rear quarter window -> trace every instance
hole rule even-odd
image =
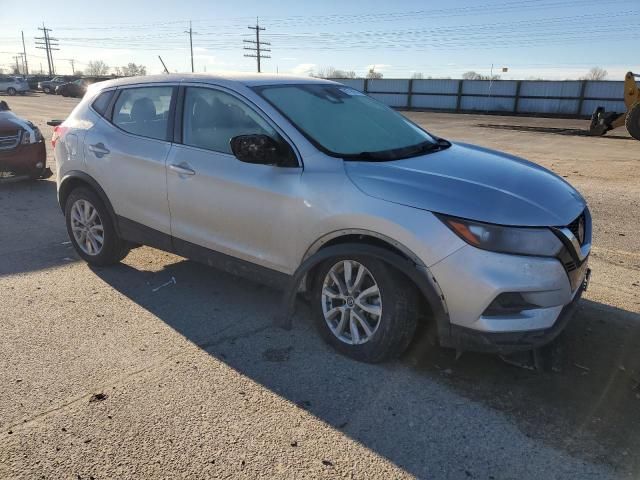
[[[109,90],[111,91],[106,91],[99,94],[92,104],[92,108],[99,114],[104,117],[106,116],[107,109],[112,98],[116,90]]]

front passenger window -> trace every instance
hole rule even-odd
[[[261,116],[243,102],[231,95],[220,91],[207,88],[187,87],[184,104],[183,144],[223,153],[232,154],[230,141],[234,136],[254,134],[265,134],[279,141],[279,136]]]
[[[143,87],[123,89],[115,103],[112,122],[118,127],[125,131],[136,135],[163,140],[167,140],[167,128],[173,87]]]

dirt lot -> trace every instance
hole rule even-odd
[[[420,339],[402,360],[379,366],[358,364],[337,355],[320,341],[312,327],[307,307],[300,303],[293,332],[274,329],[270,321],[279,311],[280,293],[149,248],[136,249],[117,267],[93,270],[80,261],[68,244],[52,181],[0,184],[0,435],[0,478],[310,478],[343,476],[353,478],[637,478],[640,474],[640,236],[640,144],[621,131],[598,139],[581,135],[587,122],[494,116],[409,113],[412,118],[444,138],[475,143],[528,157],[563,175],[583,193],[591,206],[595,226],[591,285],[573,322],[554,346],[554,370],[542,374],[513,367],[492,356],[465,354],[457,361],[452,351],[430,348]],[[7,99],[17,113],[36,122],[50,138],[48,119],[65,117],[77,100],[35,95]],[[177,283],[153,292],[173,276]]]

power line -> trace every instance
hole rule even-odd
[[[262,48],[263,44],[268,46],[272,45],[268,42],[260,42],[260,32],[267,29],[259,26],[259,22],[256,16],[256,23],[255,27],[251,26],[246,27],[251,30],[255,30],[256,39],[255,41],[247,40],[243,40],[244,43],[253,44],[253,47],[249,47],[245,46],[243,50],[247,50],[255,52],[255,54],[244,54],[245,57],[249,57],[256,58],[257,62],[257,72],[260,73],[261,71],[261,58],[272,58],[268,55],[262,55],[262,52],[271,52],[271,50]]]

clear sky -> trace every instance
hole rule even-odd
[[[493,63],[496,69],[510,68],[503,78],[533,78],[564,79],[577,78],[596,65],[608,70],[610,79],[620,79],[628,69],[640,71],[640,0],[450,0],[445,2],[424,0],[314,1],[205,0],[155,1],[111,0],[107,2],[32,0],[27,2],[0,0],[0,67],[8,71],[17,53],[23,51],[20,34],[24,31],[29,66],[32,71],[47,67],[45,51],[35,49],[35,37],[41,34],[36,28],[44,23],[59,40],[60,50],[53,52],[57,73],[71,73],[71,59],[75,59],[76,69],[83,69],[90,60],[102,60],[112,67],[133,62],[145,65],[149,73],[160,73],[162,68],[157,56],[162,56],[170,71],[190,71],[188,35],[189,20],[193,21],[195,66],[197,72],[222,70],[255,71],[255,59],[243,57],[243,40],[252,39],[253,32],[246,28],[260,16],[260,25],[266,28],[260,39],[271,43],[271,58],[263,60],[263,71],[302,74],[330,66],[364,75],[371,64],[387,78],[403,78],[420,71],[426,77],[457,77],[471,69],[487,75]]]

